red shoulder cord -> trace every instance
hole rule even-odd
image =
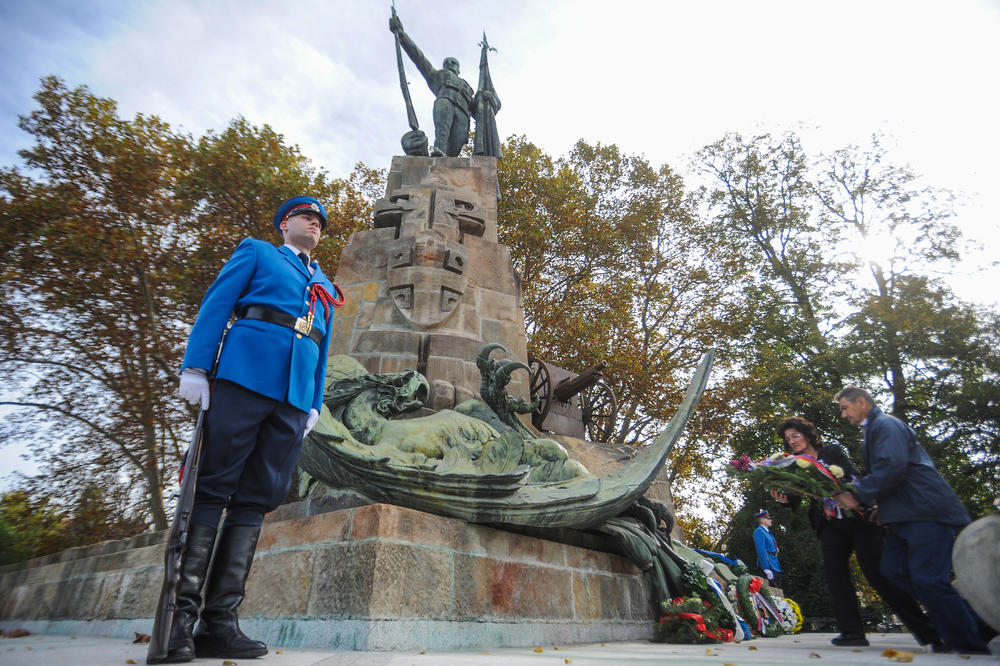
[[[332,309],[343,305],[345,301],[345,297],[339,286],[333,283],[333,286],[339,298],[334,298],[321,284],[313,284],[310,290],[310,298],[307,319],[308,328],[311,328],[315,313],[315,306],[318,299],[323,304],[325,312],[325,318],[328,324],[329,319],[332,314]]]

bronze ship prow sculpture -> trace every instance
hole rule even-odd
[[[475,399],[424,417],[397,419],[390,418],[422,408],[428,381],[413,370],[384,374],[365,374],[363,367],[344,356],[335,361],[334,377],[320,422],[306,440],[299,463],[303,472],[332,486],[352,488],[373,499],[480,523],[586,528],[598,525],[632,507],[661,470],[706,387],[715,352],[709,351],[703,358],[673,418],[654,443],[639,450],[632,460],[603,477],[595,476],[567,455],[560,443],[506,423],[487,403]]]

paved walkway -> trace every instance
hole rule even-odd
[[[804,664],[857,666],[899,664],[899,655],[882,656],[886,650],[911,652],[913,664],[955,665],[1000,664],[1000,656],[935,655],[922,650],[908,634],[870,634],[871,646],[866,648],[835,648],[828,642],[835,634],[801,634],[716,646],[623,642],[530,648],[501,648],[479,651],[349,652],[274,648],[271,653],[257,660],[234,660],[225,663],[256,664],[260,666],[328,666],[341,665],[364,666],[460,666],[472,665],[587,666],[660,664],[664,663],[749,666],[757,664]],[[116,666],[145,663],[146,646],[115,639],[81,637],[31,635],[26,637],[0,639],[0,664],[7,666]],[[222,665],[222,659],[198,659],[192,663]],[[995,640],[994,649],[1000,646]]]

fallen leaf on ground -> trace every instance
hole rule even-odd
[[[135,638],[133,641],[134,644],[149,643],[151,639],[150,635],[138,632],[134,632],[135,634]]]
[[[820,659],[822,658],[820,654],[815,652],[811,652],[809,655],[810,658],[815,658]]]
[[[913,661],[914,653],[905,651],[896,650],[891,648],[886,650],[880,655],[894,661],[904,663],[908,663]]]
[[[723,662],[723,666],[736,666],[738,665],[728,662]]]
[[[133,659],[129,659],[124,663],[129,664],[135,664],[135,662]]]
[[[237,662],[229,660],[226,660],[222,662],[223,666],[237,666]]]
[[[421,650],[419,654],[424,655],[422,654],[426,654],[426,650]]]
[[[572,659],[570,658],[565,658],[564,661],[565,664],[572,664]]]
[[[540,647],[536,647],[534,650],[535,653],[541,653],[543,652],[543,648]]]
[[[748,648],[748,650],[758,650],[758,648],[757,647],[753,645],[749,645]]]
[[[6,631],[0,632],[0,636],[2,636],[5,638],[17,638],[26,636],[31,635],[31,632],[27,630],[22,628],[18,628],[11,631]]]
[[[276,650],[275,653],[278,654],[283,654],[283,650]]]

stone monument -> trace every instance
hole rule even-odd
[[[341,256],[336,279],[346,295],[346,304],[335,317],[330,355],[345,354],[357,359],[370,373],[385,373],[414,368],[431,382],[426,405],[433,410],[449,408],[478,395],[481,378],[474,359],[486,341],[501,343],[513,359],[527,361],[526,341],[520,285],[507,248],[497,242],[497,179],[495,158],[474,156],[469,158],[429,158],[398,156],[392,159],[385,197],[376,203],[372,230],[353,234]],[[508,393],[528,399],[527,376],[514,375]]]

